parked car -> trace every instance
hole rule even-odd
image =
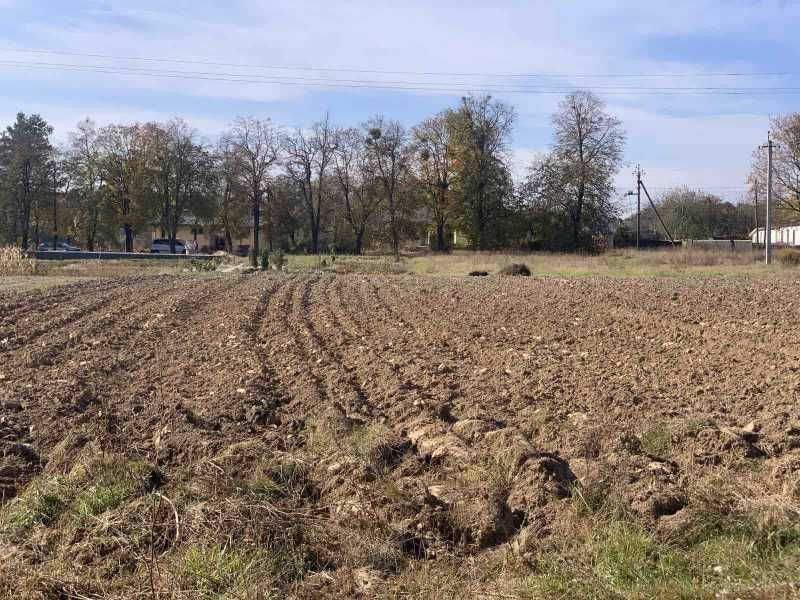
[[[81,250],[80,248],[69,243],[59,241],[61,242],[57,242],[54,249],[52,242],[41,242],[38,247],[38,251],[52,251],[52,250],[64,252],[76,252]]]
[[[160,254],[168,254],[172,253],[169,239],[156,239],[151,242],[150,251],[151,253]],[[175,254],[186,254],[186,243],[180,239],[175,239]]]

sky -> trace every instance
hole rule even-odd
[[[265,117],[286,128],[306,127],[329,112],[333,123],[356,126],[377,113],[411,126],[445,108],[455,106],[467,90],[493,90],[493,96],[514,105],[517,116],[510,149],[514,173],[521,177],[532,159],[549,148],[552,140],[551,116],[566,93],[577,88],[593,90],[622,122],[627,133],[625,162],[616,181],[621,209],[629,211],[631,199],[622,195],[636,184],[631,172],[640,162],[653,195],[675,186],[701,188],[735,201],[744,197],[752,152],[766,141],[770,117],[800,108],[799,36],[800,3],[788,0],[674,0],[656,3],[627,0],[492,1],[239,1],[68,1],[0,0],[0,125],[10,124],[17,112],[39,113],[55,127],[54,140],[62,143],[78,121],[89,116],[99,125],[183,118],[211,141],[239,116]],[[707,88],[746,88],[742,94],[720,94]]]

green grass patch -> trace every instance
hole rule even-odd
[[[661,460],[667,460],[671,458],[672,452],[672,433],[668,426],[664,424],[658,424],[644,432],[640,437],[641,445],[645,453],[654,458]]]
[[[120,482],[114,482],[112,483],[99,483],[82,492],[77,498],[74,505],[74,511],[80,521],[97,516],[120,505],[130,494],[130,487],[124,483]]]
[[[273,583],[285,584],[301,580],[314,566],[313,558],[303,547],[292,547],[279,544],[267,549],[254,549],[226,546],[211,543],[191,545],[184,553],[180,565],[180,574],[186,588],[191,590],[201,598],[252,597],[244,593],[258,589],[266,593]]]
[[[243,583],[248,574],[259,561],[260,556],[256,553],[250,553],[214,544],[190,546],[184,554],[181,566],[181,572],[191,589],[205,597],[212,597],[218,594],[222,594],[234,587]]]
[[[304,496],[309,489],[308,468],[304,463],[290,458],[271,460],[260,463],[255,467],[254,472],[248,481],[247,486],[249,492],[254,495],[269,500],[274,500],[293,495]]]
[[[37,525],[52,526],[67,506],[58,486],[49,486],[45,488],[34,487],[16,499],[4,509],[3,520],[14,529],[21,530],[28,530]]]
[[[581,525],[552,545],[546,546],[536,558],[536,574],[524,579],[519,591],[523,598],[555,598],[567,600],[581,598],[613,598],[626,600],[712,598],[723,588],[729,590],[731,597],[752,598],[773,598],[767,590],[782,589],[796,581],[800,563],[800,524],[791,511],[784,513],[782,518],[761,518],[756,514],[744,514],[735,510],[721,489],[716,489],[720,496],[717,503],[699,498],[682,533],[668,539],[656,535],[631,519],[619,518],[601,505],[591,510],[576,504],[575,517]]]
[[[679,552],[667,546],[657,543],[641,528],[633,524],[618,522],[602,528],[592,543],[596,558],[595,571],[598,578],[608,583],[612,588],[620,590],[634,590],[654,584],[684,582],[691,579],[692,572],[689,561]]]

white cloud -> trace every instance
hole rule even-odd
[[[55,7],[52,15],[11,20],[19,30],[5,45],[13,44],[112,55],[186,59],[237,64],[345,67],[377,70],[500,73],[626,73],[707,72],[701,51],[696,60],[643,57],[641,50],[652,36],[725,35],[731,40],[731,50],[723,65],[745,69],[748,61],[735,48],[741,32],[770,39],[788,39],[800,12],[795,4],[777,1],[674,0],[668,3],[643,3],[630,0],[587,2],[481,2],[477,0],[389,3],[360,1],[228,2],[224,4],[143,0],[135,5],[111,1],[101,6],[71,3],[69,12]],[[44,114],[61,134],[89,113],[100,125],[110,121],[162,120],[179,114],[206,134],[218,134],[238,112],[285,115],[287,126],[309,123],[320,115],[308,113],[329,99],[333,115],[355,106],[366,106],[362,119],[379,110],[393,116],[386,107],[367,104],[377,93],[350,91],[326,95],[318,88],[175,79],[32,71],[24,76],[10,73],[12,80],[59,92],[43,98],[38,91],[27,98],[21,85],[24,106],[11,106],[19,100],[0,97],[0,119],[10,120],[17,109]],[[653,189],[684,183],[695,186],[736,186],[744,183],[752,149],[766,133],[765,108],[738,98],[623,96],[608,95],[609,110],[622,118],[629,133],[627,161],[644,163]],[[559,102],[559,95],[496,94],[516,106],[519,117],[514,138],[513,164],[515,175],[522,175],[533,156],[550,143],[549,117]],[[465,79],[411,74],[344,73],[246,69],[224,66],[106,61],[73,57],[27,56],[23,60],[136,66],[214,73],[257,73],[305,77],[448,83]],[[393,106],[399,117],[411,106],[431,99],[417,91],[403,95]],[[603,79],[562,78],[558,85],[636,85],[638,80],[613,83]],[[514,80],[514,85],[536,85],[540,80]],[[647,81],[644,85],[671,85],[670,80]],[[1,7],[23,6],[10,0],[0,0]],[[629,185],[627,173],[619,178],[621,189]],[[786,27],[774,27],[777,18]]]

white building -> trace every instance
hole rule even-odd
[[[789,225],[771,229],[771,243],[775,245],[786,246],[800,246],[800,225]],[[764,227],[750,232],[750,236],[754,244],[764,244],[766,230]]]

